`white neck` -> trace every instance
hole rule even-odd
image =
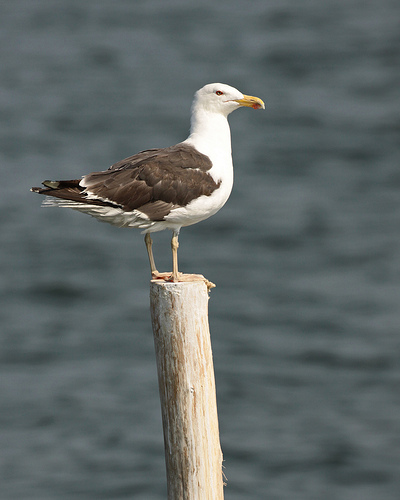
[[[212,161],[219,159],[226,161],[231,160],[231,137],[229,124],[226,116],[222,114],[203,109],[197,109],[192,113],[190,135],[184,142],[193,146],[202,153],[210,157]]]

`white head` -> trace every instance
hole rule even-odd
[[[256,97],[244,95],[238,90],[228,85],[219,83],[214,83],[206,85],[197,91],[194,98],[192,110],[194,112],[202,110],[221,114],[227,116],[233,111],[241,106],[252,107],[255,109],[265,109],[265,106],[262,100]]]

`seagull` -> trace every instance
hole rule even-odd
[[[71,208],[90,215],[101,221],[120,227],[132,227],[141,229],[144,234],[152,278],[175,282],[192,280],[201,275],[187,275],[178,272],[178,237],[181,228],[197,223],[210,217],[221,209],[229,197],[233,184],[233,168],[231,148],[231,138],[228,115],[239,107],[250,107],[254,109],[265,109],[264,103],[260,98],[242,94],[238,89],[222,83],[212,83],[204,86],[195,93],[191,111],[191,122],[190,133],[187,139],[173,146],[142,151],[116,163],[106,170],[90,173],[77,180],[43,181],[43,187],[33,187],[31,191],[47,196],[42,205]],[[172,273],[158,273],[153,255],[151,233],[166,229],[172,230]]]

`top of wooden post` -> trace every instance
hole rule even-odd
[[[176,286],[183,285],[197,285],[202,284],[206,285],[208,291],[217,286],[215,284],[208,280],[202,275],[198,274],[181,274],[180,277],[180,281],[176,282],[168,281],[161,279],[152,279],[149,283],[162,286],[167,285],[168,289],[168,285],[172,285],[172,289],[177,289]]]

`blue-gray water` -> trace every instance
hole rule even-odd
[[[69,210],[40,209],[41,198],[28,190],[45,179],[72,178],[107,166],[140,150],[171,145],[187,137],[192,93],[207,82],[221,81],[265,100],[267,111],[239,110],[231,116],[235,173],[235,189],[226,207],[210,220],[181,231],[180,264],[183,272],[201,272],[218,285],[211,293],[210,314],[222,445],[228,482],[226,500],[398,500],[400,496],[400,72],[399,1],[340,0],[132,1],[124,0],[46,1],[12,0],[0,5],[1,325],[0,360],[0,500],[77,500],[114,499],[162,500],[166,498],[163,443],[154,354],[148,306],[148,265],[142,236],[138,231],[114,228]],[[155,254],[160,270],[170,269],[169,233],[155,236]]]

